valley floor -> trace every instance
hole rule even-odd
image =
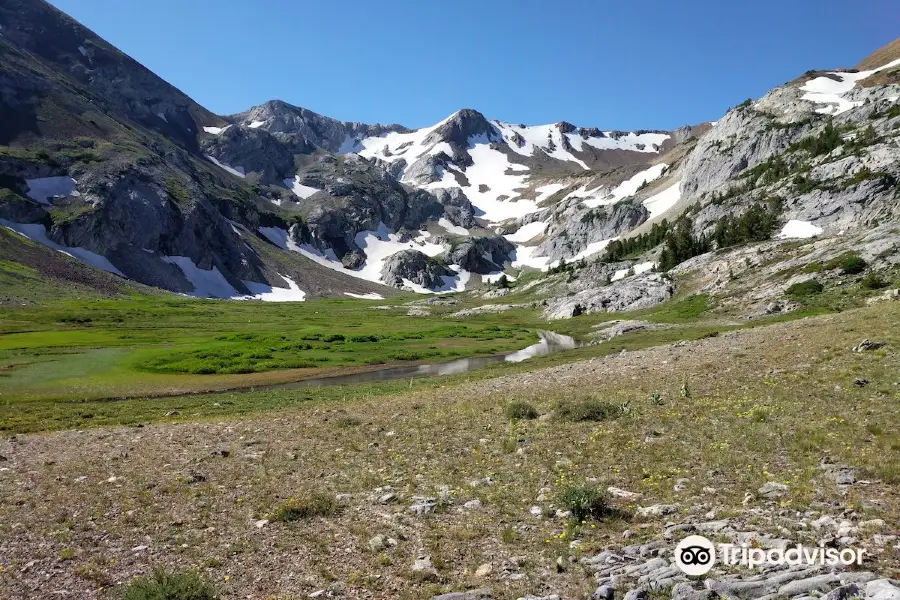
[[[668,531],[667,547],[698,523],[720,522],[719,538],[729,533],[762,544],[775,537],[812,544],[843,535],[869,554],[860,570],[900,577],[897,525],[900,520],[900,353],[900,302],[889,303],[533,370],[523,367],[498,377],[401,382],[375,389],[340,389],[304,403],[300,390],[244,394],[275,410],[260,414],[216,416],[214,408],[195,421],[190,407],[238,402],[240,394],[184,398],[180,422],[9,436],[0,445],[0,597],[113,598],[118,586],[156,566],[199,570],[228,598],[301,598],[325,589],[323,596],[347,598],[426,598],[438,593],[486,587],[499,599],[556,593],[565,598],[588,598],[596,587],[589,558],[610,550],[666,538],[667,524],[690,524]],[[556,512],[565,508],[559,495],[571,486],[620,489],[603,518],[574,522]],[[637,586],[638,571],[616,580],[617,595]],[[871,351],[852,351],[865,338],[887,344]],[[540,416],[519,407],[516,420],[509,417],[512,402],[530,403]],[[663,504],[673,506],[654,516],[638,509]]]

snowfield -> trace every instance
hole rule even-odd
[[[279,275],[288,284],[288,288],[275,287],[265,284],[244,280],[244,285],[250,290],[252,294],[249,298],[265,301],[274,302],[299,302],[304,301],[306,297],[306,293],[300,289],[294,281],[283,275]]]
[[[643,204],[649,212],[651,219],[663,214],[673,207],[681,198],[681,180],[678,180],[669,187],[645,200]]]
[[[232,167],[221,162],[211,156],[207,155],[206,156],[211,162],[230,173],[237,176],[241,178],[245,178],[246,174],[244,168],[240,166]]]
[[[425,189],[460,187],[479,212],[479,216],[491,223],[518,218],[537,211],[539,203],[564,188],[566,184],[554,183],[538,187],[536,200],[521,199],[521,193],[526,190],[530,170],[527,166],[512,162],[505,152],[490,146],[502,141],[515,153],[524,156],[534,156],[537,151],[559,160],[577,164],[585,170],[589,167],[568,148],[576,152],[586,150],[588,146],[600,150],[625,150],[649,153],[658,152],[658,147],[670,137],[661,133],[625,134],[614,140],[609,131],[593,137],[584,137],[579,133],[562,133],[559,124],[532,126],[514,125],[499,121],[491,121],[495,129],[492,133],[473,136],[467,140],[467,150],[474,163],[463,170],[451,164],[448,169],[464,173],[468,185],[460,186],[453,174],[446,171],[440,174],[442,180],[425,185]],[[410,183],[405,177],[407,169],[419,159],[443,153],[453,159],[453,150],[447,142],[424,143],[431,133],[457,115],[455,113],[435,125],[408,133],[391,132],[380,136],[356,140],[346,139],[341,148],[342,153],[355,152],[366,158],[394,162],[402,158],[407,163],[400,172],[400,180]],[[642,183],[659,177],[664,167],[656,164],[633,182],[624,183],[614,193],[621,198],[633,194]]]
[[[310,197],[314,194],[323,190],[309,186],[301,184],[299,176],[296,176],[292,179],[288,178],[283,180],[284,185],[293,191],[292,192],[301,199],[306,199]]]
[[[204,298],[243,300],[257,300],[277,302],[291,302],[304,301],[306,295],[292,279],[282,275],[278,275],[287,282],[288,288],[275,287],[268,284],[243,280],[244,285],[251,291],[251,295],[240,294],[226,279],[216,267],[206,270],[198,267],[189,257],[179,256],[163,256],[162,261],[178,266],[189,282],[193,285],[194,289],[186,295]]]
[[[649,262],[639,263],[632,267],[634,275],[639,275],[653,269],[656,263],[650,260]],[[619,269],[611,276],[610,281],[616,281],[624,278],[627,276],[629,269]]]
[[[627,150],[641,152],[657,152],[659,146],[669,138],[669,134],[651,133],[638,134],[629,133],[614,140],[610,131],[602,132],[603,137],[583,137],[578,133],[562,133],[558,124],[527,126],[515,125],[498,121],[493,121],[513,151],[525,156],[533,156],[537,148],[551,157],[577,163],[587,170],[587,166],[564,147],[569,145],[577,152],[584,151],[586,145],[599,150]],[[523,141],[521,146],[514,140],[520,137]]]
[[[584,186],[569,194],[566,198],[584,198],[583,203],[590,208],[595,208],[599,206],[613,205],[627,197],[634,195],[643,184],[648,183],[660,178],[668,165],[662,164],[654,165],[624,181],[607,193],[604,188],[593,188],[598,191],[593,193]]]
[[[323,266],[356,278],[382,284],[381,270],[385,260],[399,251],[413,249],[432,257],[444,252],[444,246],[427,240],[432,236],[426,231],[421,231],[419,236],[406,242],[400,242],[400,237],[381,222],[378,230],[359,232],[354,240],[367,256],[366,261],[360,269],[355,270],[344,267],[332,249],[323,252],[309,244],[296,244],[284,229],[272,227],[260,227],[259,232],[272,242],[281,248],[297,252]],[[462,291],[469,278],[467,271],[461,271],[457,276],[445,278],[445,285],[435,291],[411,283],[406,287],[420,293],[432,293],[444,291]]]
[[[126,276],[120,271],[105,257],[86,249],[78,247],[65,247],[49,239],[44,224],[32,224],[14,223],[0,218],[0,225],[25,237],[35,242],[79,260],[99,269],[124,277]]]
[[[800,98],[816,103],[825,105],[816,110],[817,113],[835,115],[840,114],[858,106],[863,102],[847,100],[844,96],[854,88],[858,82],[880,71],[900,65],[900,58],[875,69],[853,73],[841,72],[829,72],[829,75],[839,78],[839,81],[825,76],[815,78],[805,83],[800,89],[806,93]]]
[[[550,223],[540,221],[536,221],[522,226],[514,233],[503,236],[509,241],[515,243],[522,243],[527,242],[544,233]]]
[[[795,220],[789,220],[784,226],[781,231],[776,237],[786,239],[805,239],[817,236],[823,233],[823,229],[807,221]]]

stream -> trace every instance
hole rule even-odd
[[[293,382],[268,386],[264,389],[294,389],[312,387],[353,384],[400,379],[453,375],[468,372],[494,363],[509,362],[517,363],[534,357],[545,356],[558,351],[580,347],[582,343],[569,336],[547,331],[538,331],[540,342],[514,352],[489,356],[463,358],[445,362],[412,366],[404,366],[390,367],[366,372],[329,376],[315,377]]]

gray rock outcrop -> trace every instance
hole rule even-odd
[[[452,277],[456,274],[440,262],[416,250],[403,250],[387,258],[383,264],[381,274],[386,285],[400,288],[404,287],[404,279],[429,289],[438,289],[444,286],[444,277]]]

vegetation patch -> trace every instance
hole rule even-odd
[[[319,517],[329,517],[340,513],[340,506],[333,494],[319,490],[315,490],[288,499],[281,503],[272,513],[271,520],[281,522],[290,522],[304,520]]]
[[[135,578],[125,587],[120,596],[121,600],[217,600],[219,597],[214,587],[195,571],[170,571],[160,568],[153,571],[151,576]]]
[[[609,497],[606,492],[593,485],[571,485],[563,488],[559,494],[559,500],[561,505],[570,511],[573,519],[580,522],[589,519],[598,520],[614,512],[609,505]]]
[[[866,269],[868,265],[866,261],[856,253],[846,252],[825,263],[825,268],[831,270],[840,269],[842,274],[851,275],[862,273]]]
[[[625,406],[618,404],[597,399],[590,396],[577,399],[562,400],[558,403],[554,412],[557,419],[576,422],[591,421],[603,421],[617,419],[625,413]]]
[[[523,401],[515,401],[508,404],[505,409],[505,414],[509,419],[520,420],[529,420],[537,418],[539,414],[538,410],[531,404]]]
[[[796,283],[788,287],[785,292],[787,296],[800,300],[819,294],[825,289],[822,283],[813,279],[801,282]]]

